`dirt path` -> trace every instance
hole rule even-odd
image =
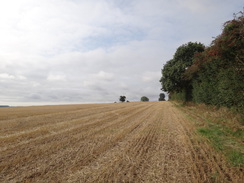
[[[0,182],[122,182],[195,182],[241,182],[243,173],[228,166],[224,158],[216,152],[200,137],[196,133],[193,125],[182,112],[177,109],[169,102],[149,102],[147,103],[135,103],[88,105],[56,106],[25,108],[11,108],[0,110]]]

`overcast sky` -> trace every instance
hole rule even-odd
[[[178,47],[190,41],[195,42],[201,42],[208,46],[214,38],[221,33],[223,23],[233,18],[233,14],[241,11],[244,4],[242,0],[0,0],[0,105],[33,105],[111,102],[118,101],[120,95],[125,95],[129,101],[139,101],[141,97],[145,95],[152,101],[157,101],[161,90],[160,78],[163,65],[172,57]]]

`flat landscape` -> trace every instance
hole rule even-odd
[[[190,119],[170,102],[138,102],[132,103],[98,104],[51,106],[29,107],[13,107],[0,109],[0,182],[82,182],[87,183],[92,182],[96,183],[103,182],[139,182],[177,183],[198,182],[242,182],[243,174],[240,169],[230,166],[220,152],[215,151],[207,141],[196,132],[196,128]]]

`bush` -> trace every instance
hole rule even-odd
[[[143,96],[142,98],[141,96],[141,101],[144,102],[150,101],[149,100],[149,98],[145,96]]]

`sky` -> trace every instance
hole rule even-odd
[[[72,104],[91,103],[105,103],[119,101],[120,95],[125,95],[129,101],[140,101],[141,96],[147,96],[150,101],[157,101],[161,92],[161,70],[166,62],[172,58],[177,48],[183,44],[190,42],[200,42],[209,47],[212,40],[222,32],[224,22],[233,19],[233,13],[237,13],[242,10],[244,4],[242,0],[106,0],[0,0],[0,105],[9,105],[13,106],[28,105]]]

